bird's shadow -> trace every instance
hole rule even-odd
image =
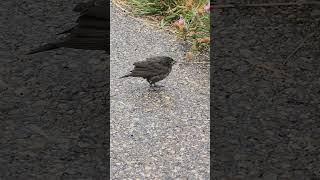
[[[156,93],[168,91],[164,86],[158,87],[152,87],[150,86],[149,88],[144,91],[151,92],[152,92]]]
[[[152,94],[156,95],[154,94],[164,93],[168,93],[172,92],[172,88],[170,88],[166,86],[162,85],[159,85],[155,87],[151,86],[147,87],[148,86],[141,86],[137,88],[132,90],[133,91],[132,93],[136,92],[140,92],[142,94]]]

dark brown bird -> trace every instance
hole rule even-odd
[[[110,14],[109,13],[108,2],[104,0],[93,0],[86,3],[79,3],[72,11],[80,13],[80,17],[77,20],[77,25],[70,29],[58,34],[67,34],[67,36],[55,42],[49,43],[30,51],[28,54],[33,54],[45,51],[47,51],[63,47],[68,48],[80,49],[93,50],[103,50],[109,52],[108,42],[110,38],[109,31]]]
[[[155,83],[164,79],[169,75],[172,69],[172,67],[176,62],[176,61],[169,57],[163,56],[157,56],[155,57],[147,58],[146,61],[142,61],[136,62],[133,65],[135,66],[133,70],[128,74],[124,76],[123,76],[119,78],[132,77],[141,77],[145,79],[149,82],[150,86],[157,87]]]

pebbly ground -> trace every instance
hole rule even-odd
[[[185,63],[185,55],[187,48],[173,36],[160,30],[155,29],[127,15],[115,7],[111,7],[111,47],[110,74],[111,132],[111,179],[209,179],[209,71],[208,63]],[[137,78],[117,79],[132,70],[133,63],[154,55],[167,55],[178,61],[178,65],[174,66],[171,74],[158,84],[166,86],[157,91],[150,90],[149,85],[146,80]]]

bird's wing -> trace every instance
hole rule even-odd
[[[131,76],[144,77],[150,77],[157,76],[162,73],[167,71],[167,69],[165,67],[158,63],[149,64],[145,62],[144,63],[140,63],[132,70],[130,74]]]
[[[162,70],[166,68],[164,65],[157,61],[142,61],[134,63],[135,69],[140,70],[146,71],[157,72]]]
[[[135,77],[148,77],[157,76],[159,73],[155,71],[152,71],[144,69],[134,69],[134,71],[133,69],[129,75]]]

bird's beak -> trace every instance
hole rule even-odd
[[[172,61],[173,66],[175,63],[176,65],[176,61]]]

